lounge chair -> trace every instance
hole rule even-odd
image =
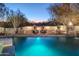
[[[40,32],[37,30],[32,30],[33,35],[34,34],[38,34]]]
[[[45,34],[47,33],[47,30],[41,30],[40,33]]]
[[[40,33],[45,34],[47,33],[47,31],[44,26],[42,26],[40,32]]]

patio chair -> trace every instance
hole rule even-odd
[[[38,34],[40,32],[37,30],[37,26],[35,25],[34,24],[34,29],[32,31],[33,34]]]
[[[47,33],[47,30],[41,30],[40,33],[45,34]]]
[[[37,30],[32,30],[33,35],[34,34],[38,34],[40,32]]]
[[[42,25],[40,32],[40,33],[45,34],[47,33],[47,30],[43,28],[45,27],[43,26]]]

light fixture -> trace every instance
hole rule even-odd
[[[36,37],[37,41],[38,40],[42,39],[40,37]]]
[[[70,23],[67,25],[72,26],[73,25],[72,22],[68,22]]]

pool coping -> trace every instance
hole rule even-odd
[[[79,36],[79,35],[75,36],[76,35],[1,35],[0,38],[13,37],[37,37],[35,36],[45,37],[49,36],[52,37],[50,36],[55,37],[75,37]]]

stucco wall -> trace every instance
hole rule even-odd
[[[26,27],[21,28],[23,29],[19,28],[19,31],[22,30],[21,32],[25,34],[29,34],[30,36],[31,32],[32,34],[33,26],[24,26]],[[45,29],[48,29],[46,30],[50,32],[53,31],[55,32],[57,28],[57,26],[45,26]],[[15,34],[15,32],[14,28],[6,28],[6,31],[5,32],[8,34]],[[60,28],[62,31],[66,31],[66,26],[60,26]],[[79,26],[75,26],[75,30],[78,31],[79,31]],[[5,29],[0,27],[0,33],[3,32],[5,31],[3,30]],[[40,26],[36,28],[39,30],[41,30],[41,26]]]

